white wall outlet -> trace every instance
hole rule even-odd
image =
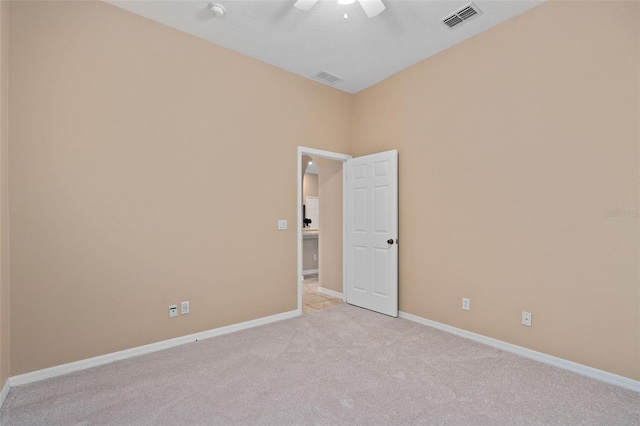
[[[522,325],[526,325],[525,326],[531,327],[532,323],[532,314],[528,312],[523,311],[522,314]]]
[[[181,302],[181,314],[184,315],[189,313],[189,301],[185,301]]]
[[[470,310],[470,299],[466,298],[462,298],[462,309],[467,311]]]
[[[175,304],[171,305],[169,305],[169,318],[173,318],[177,316],[178,314],[177,309],[177,305]]]
[[[288,226],[287,221],[288,220],[278,220],[278,230],[286,230]]]

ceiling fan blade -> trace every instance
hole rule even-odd
[[[360,4],[369,18],[373,17],[385,10],[385,6],[381,0],[358,0]],[[301,1],[303,0],[299,0],[299,2]]]
[[[297,8],[306,11],[313,7],[318,0],[299,0],[293,5]]]

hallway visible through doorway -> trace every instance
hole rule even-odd
[[[318,292],[318,274],[305,275],[303,282],[302,309],[303,313],[311,312],[345,303],[341,299],[332,297]]]

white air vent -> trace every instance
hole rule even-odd
[[[331,85],[333,85],[342,80],[342,78],[324,71],[321,71],[314,75],[315,78]]]
[[[452,28],[460,24],[474,16],[478,15],[482,13],[478,7],[474,3],[469,3],[469,4],[450,15],[441,20],[442,23],[450,28]]]

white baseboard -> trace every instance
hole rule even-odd
[[[570,371],[614,385],[635,391],[640,393],[640,381],[635,380],[567,360],[512,344],[458,328],[403,312],[399,312],[399,317],[469,339],[509,352],[528,358],[566,370]]]
[[[7,380],[2,388],[0,392],[0,409],[1,409],[8,395],[11,386],[10,384],[10,380]]]
[[[287,312],[214,329],[192,334],[133,348],[104,355],[65,364],[11,377],[8,383],[11,387],[34,382],[94,367],[158,351],[193,342],[271,323],[300,316],[299,310],[297,310]]]
[[[0,409],[9,393],[10,387],[34,382],[106,364],[117,361],[197,341],[300,316],[298,310],[287,312],[201,332],[104,355],[65,364],[11,377],[4,385],[0,393]],[[398,317],[466,338],[509,352],[611,384],[635,391],[640,393],[640,381],[635,380],[539,352],[485,336],[400,311]],[[342,298],[342,293],[320,287],[319,292],[335,297]]]
[[[325,294],[329,296],[343,300],[343,293],[322,287],[318,287],[318,293],[323,294]]]
[[[304,275],[302,276],[314,274],[318,274],[319,273],[319,269],[313,269],[309,270],[303,270],[302,274]]]

